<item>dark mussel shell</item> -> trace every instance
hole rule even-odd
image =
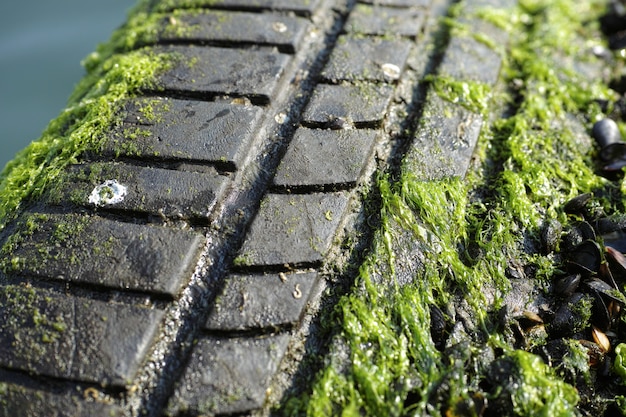
[[[623,296],[620,296],[621,293],[611,285],[601,279],[597,278],[591,278],[583,281],[583,286],[588,289],[592,292],[596,292],[602,295],[608,299],[614,300],[620,303],[624,303],[625,300]]]
[[[561,251],[568,253],[570,252],[584,241],[581,231],[577,228],[574,227],[567,229],[562,238],[561,247]]]
[[[569,214],[582,215],[586,220],[591,220],[599,218],[605,215],[603,207],[597,201],[593,199],[593,195],[590,193],[584,193],[568,201],[564,206],[564,211]]]
[[[440,350],[444,347],[446,339],[446,329],[447,325],[445,316],[441,309],[435,305],[433,303],[430,307],[430,331],[433,341],[438,349]]]
[[[622,141],[618,125],[611,119],[605,118],[595,123],[592,130],[592,135],[601,147],[599,154],[601,160],[608,163],[602,167],[604,171],[614,171],[619,170],[626,165],[626,143]]]
[[[587,288],[589,293],[593,296],[594,300],[591,319],[593,324],[602,331],[605,332],[610,328],[613,322],[616,317],[614,313],[615,309],[613,304],[622,305],[623,303],[623,299],[616,295],[616,290],[610,285],[601,279],[593,278],[584,282],[583,286]]]
[[[562,250],[569,252],[573,251],[586,240],[596,240],[596,235],[595,230],[591,224],[585,221],[577,223],[574,227],[569,228],[563,237],[562,242]]]
[[[553,285],[553,291],[556,295],[567,298],[571,296],[578,288],[581,281],[581,274],[572,274],[560,278],[556,280]]]
[[[567,266],[568,271],[573,274],[580,273],[583,277],[587,277],[599,270],[602,260],[602,253],[599,244],[593,240],[586,240],[572,250],[568,255]]]
[[[604,171],[611,172],[617,172],[622,170],[622,168],[626,167],[626,154],[621,158],[617,158],[612,161],[608,164],[602,166],[602,170]]]
[[[593,196],[591,193],[585,193],[573,198],[564,204],[563,208],[565,213],[572,214],[581,214],[583,213],[588,202],[590,202]]]
[[[575,292],[563,303],[556,309],[554,316],[547,329],[551,338],[563,337],[567,337],[571,336],[587,327],[586,318],[592,314],[591,307],[593,300],[593,296],[589,294],[584,294],[579,292]],[[582,307],[591,309],[585,311]]]
[[[612,216],[604,217],[597,219],[594,223],[595,228],[600,236],[601,235],[609,234],[613,232],[621,231],[626,230],[626,216],[622,215],[614,215]]]
[[[602,331],[608,331],[612,325],[613,319],[609,310],[608,304],[601,294],[596,292],[592,292],[594,299],[591,321],[593,325]]]
[[[617,124],[615,121],[609,118],[604,118],[594,123],[591,134],[601,148],[600,156],[604,161],[611,159],[611,154],[606,150],[610,145],[622,142],[621,133]]]
[[[541,239],[542,245],[546,254],[548,254],[557,250],[558,244],[561,238],[562,229],[562,225],[557,219],[553,219],[546,223],[545,223],[541,231]]]
[[[595,230],[591,224],[586,221],[582,221],[575,226],[579,229],[584,240],[595,240],[597,235]]]

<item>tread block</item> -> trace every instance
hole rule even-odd
[[[318,193],[302,195],[292,195],[270,194],[262,201],[260,210],[252,224],[251,229],[235,262],[239,266],[254,266],[320,264],[329,249],[348,204],[348,195],[341,193]]]
[[[339,37],[337,45],[332,52],[328,63],[322,72],[321,77],[326,81],[336,83],[342,81],[381,81],[392,82],[396,80],[405,66],[411,46],[411,42],[403,39],[391,40],[386,40],[378,38],[356,38],[346,35]]]
[[[5,273],[32,276],[102,286],[117,289],[127,289],[154,293],[174,297],[191,276],[204,241],[203,236],[190,231],[144,225],[124,223],[89,216],[71,215],[52,215],[30,214],[19,223],[18,230],[11,235],[3,246],[2,253],[5,258],[0,264]]]
[[[346,31],[350,33],[357,33],[361,34],[382,36],[387,35],[395,35],[411,37],[415,37],[422,31],[427,15],[427,11],[422,8],[416,8],[404,9],[357,4],[351,13],[346,24]]]
[[[440,69],[440,73],[459,80],[476,81],[491,85],[494,85],[498,79],[501,63],[501,59],[498,53],[483,43],[478,41],[471,37],[453,37],[450,41],[442,62]],[[464,65],[458,65],[461,61]]]
[[[170,46],[154,47],[154,53],[172,54],[178,58],[172,68],[159,76],[156,81],[157,86],[175,92],[197,94],[243,96],[266,104],[271,100],[278,85],[280,77],[291,56],[270,50],[232,49],[215,47],[191,46]]]
[[[139,307],[79,298],[22,286],[5,286],[0,288],[0,364],[4,367],[33,373],[118,387],[123,387],[133,378],[154,336],[163,315],[161,311]]]
[[[61,417],[91,417],[96,416],[119,417],[123,416],[123,409],[106,398],[85,400],[93,395],[88,392],[79,397],[28,388],[16,384],[0,382],[0,417],[30,416]]]
[[[228,183],[227,177],[219,175],[215,169],[208,167],[206,174],[136,166],[114,163],[95,163],[70,166],[61,182],[56,185],[48,198],[51,203],[70,201],[78,205],[125,210],[177,218],[207,218],[215,204],[222,196]]]
[[[319,84],[316,88],[308,105],[303,114],[303,123],[310,126],[319,127],[333,127],[338,118],[358,125],[377,126],[382,122],[394,91],[390,85],[378,85],[367,83],[361,83],[357,85],[344,84],[336,85]]]
[[[287,151],[278,168],[274,181],[275,185],[288,188],[293,187],[335,185],[356,185],[364,168],[369,161],[377,135],[377,131],[367,130],[324,130],[300,128],[296,133]]]
[[[264,403],[268,386],[287,348],[289,341],[289,335],[281,334],[262,338],[230,339],[201,339],[196,346],[185,372],[178,384],[168,407],[168,415],[177,415],[182,412],[190,411],[194,414],[209,415],[219,415],[228,413],[241,414],[261,407]]]
[[[216,7],[236,9],[255,10],[264,10],[291,11],[297,14],[305,16],[310,16],[319,6],[322,0],[165,0],[158,3],[155,8],[155,11],[167,11],[179,8],[205,8]]]
[[[256,132],[255,128],[262,114],[262,109],[257,107],[219,102],[203,102],[199,101],[153,98],[135,100],[128,102],[124,110],[125,116],[122,127],[113,130],[103,149],[104,154],[156,159],[200,161],[225,165],[230,169],[239,168],[250,150]]]
[[[227,12],[215,10],[197,13],[183,14],[165,20],[165,24],[159,38],[161,42],[174,42],[183,40],[194,42],[217,42],[242,43],[277,46],[291,54],[295,51],[306,33],[309,23],[305,18],[297,17],[239,12]]]
[[[464,177],[469,165],[473,151],[478,139],[483,121],[483,117],[460,106],[441,99],[436,93],[430,93],[423,115],[424,122],[416,134],[415,141],[405,158],[406,169],[427,180],[434,180],[457,176]]]
[[[312,290],[319,279],[317,272],[258,275],[231,275],[227,277],[223,291],[218,297],[205,325],[206,330],[237,331],[255,329],[276,328],[287,325],[295,325],[300,321]]]

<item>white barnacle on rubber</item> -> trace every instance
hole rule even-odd
[[[382,68],[384,76],[392,80],[396,80],[400,78],[400,69],[397,65],[390,63],[383,63]]]
[[[277,32],[279,33],[283,33],[287,31],[288,29],[288,28],[284,23],[280,22],[274,22],[272,25],[272,29]]]
[[[89,197],[88,202],[94,205],[99,206],[111,205],[119,203],[124,200],[127,193],[127,187],[115,180],[107,180],[94,188]]]

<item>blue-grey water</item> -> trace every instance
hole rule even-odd
[[[37,0],[4,1],[0,15],[0,170],[20,150],[39,137],[50,120],[56,117],[65,106],[67,99],[75,86],[85,73],[79,62],[95,48],[98,43],[107,41],[114,29],[124,22],[128,11],[135,4],[136,0],[69,0],[59,1]]]

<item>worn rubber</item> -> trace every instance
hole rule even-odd
[[[311,318],[316,315],[325,289],[349,268],[343,268],[367,242],[366,202],[375,173],[397,169],[401,161],[429,179],[465,174],[482,125],[482,116],[432,95],[424,78],[436,72],[456,79],[478,81],[493,86],[499,78],[500,56],[482,43],[444,36],[447,30],[440,20],[451,5],[442,0],[329,1],[325,0],[208,0],[201,13],[178,14],[177,21],[200,28],[191,35],[164,31],[153,51],[186,57],[157,79],[157,88],[125,103],[122,126],[111,126],[104,149],[86,153],[79,162],[69,167],[51,192],[45,193],[4,230],[3,244],[28,227],[29,235],[12,248],[0,289],[0,416],[126,416],[266,414],[278,403],[297,372]],[[471,27],[505,43],[505,34],[483,21],[466,21]],[[509,6],[511,2],[467,0],[468,7]],[[141,109],[149,104],[158,117],[147,121]],[[137,128],[149,132],[129,138],[127,133]],[[153,12],[172,12],[154,1]]]

